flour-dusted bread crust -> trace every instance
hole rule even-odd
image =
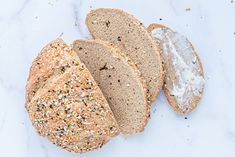
[[[165,26],[158,24],[151,24],[148,28],[148,30],[156,42],[161,48],[161,54],[164,61],[165,78],[164,79],[164,92],[170,105],[171,105],[175,112],[182,114],[186,114],[192,111],[197,105],[202,96],[205,80],[204,82],[204,77],[202,65],[200,59],[189,40],[185,37],[178,33],[173,31],[169,28]]]
[[[119,127],[109,106],[107,101],[95,81],[86,67],[79,59],[75,52],[70,49],[67,51],[68,46],[61,40],[52,41],[53,46],[55,43],[64,45],[66,49],[57,48],[57,52],[50,44],[43,50],[44,54],[40,53],[39,57],[43,56],[52,56],[46,53],[56,53],[56,60],[58,59],[58,64],[50,64],[41,60],[40,65],[44,65],[45,71],[47,70],[53,74],[49,76],[46,72],[42,75],[38,75],[36,70],[34,74],[38,77],[46,77],[47,79],[43,83],[40,88],[38,88],[31,98],[30,102],[26,103],[26,108],[29,114],[31,120],[34,126],[40,135],[48,138],[51,142],[64,149],[78,153],[82,153],[99,148],[111,138],[119,134]],[[64,58],[59,59],[57,55],[67,56]],[[53,58],[46,58],[53,62]],[[53,67],[46,67],[45,63]],[[51,72],[53,68],[55,72]]]
[[[95,39],[99,39],[110,42],[113,46],[117,47],[134,62],[140,71],[146,81],[148,92],[147,96],[149,101],[152,102],[156,99],[157,95],[162,87],[163,83],[163,72],[162,63],[158,48],[155,44],[151,37],[142,23],[138,21],[135,17],[123,11],[116,9],[104,9],[99,9],[93,10],[86,16],[86,23],[90,32]]]
[[[133,63],[118,50],[112,47],[101,41],[95,40],[79,40],[74,42],[73,48],[77,53],[82,62],[84,63],[91,73],[101,89],[104,95],[108,101],[110,106],[119,125],[122,134],[129,135],[142,131],[143,131],[148,119],[150,110],[149,109],[150,107],[147,103],[146,95],[144,91],[145,87],[144,83],[141,78],[140,73]]]

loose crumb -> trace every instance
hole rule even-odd
[[[185,11],[191,11],[191,8],[186,8]]]
[[[153,111],[153,113],[156,113],[157,109],[155,108]]]
[[[48,2],[49,5],[53,6],[55,5],[51,2]]]

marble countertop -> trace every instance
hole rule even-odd
[[[107,156],[112,157],[123,156],[121,157],[129,156],[167,157],[171,156],[178,157],[197,157],[199,156],[216,157],[224,156],[229,157],[235,157],[235,101],[234,103],[235,92],[235,1],[231,0],[139,0],[132,1],[122,0],[6,0],[0,0],[0,109],[0,156],[5,157],[73,157],[77,156],[88,157],[96,157]],[[25,84],[31,63],[43,46],[52,40],[60,36],[68,43],[72,43],[74,39],[90,38],[84,22],[85,15],[91,8],[110,7],[120,8],[125,10],[139,18],[146,26],[153,22],[163,23],[175,30],[185,35],[191,40],[203,63],[205,73],[206,85],[203,97],[195,111],[187,116],[179,116],[172,111],[162,93],[159,96],[151,111],[151,118],[144,132],[130,137],[119,136],[113,139],[101,149],[96,151],[80,155],[67,152],[58,148],[43,138],[39,137],[32,126],[24,107],[24,102]]]

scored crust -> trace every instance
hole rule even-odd
[[[108,43],[100,40],[79,40],[73,42],[73,48],[77,53],[80,58],[86,65],[96,80],[105,96],[108,101],[116,119],[119,124],[120,130],[122,134],[129,135],[139,132],[143,131],[147,123],[150,113],[150,107],[147,102],[145,91],[146,89],[146,85],[139,71],[133,62],[131,62],[129,58],[123,54],[116,48],[115,48]],[[124,83],[122,78],[120,72],[117,72],[116,76],[112,76],[112,69],[117,69],[118,67],[113,65],[109,60],[113,60],[118,60],[120,65],[127,69],[121,69],[122,73],[126,73],[126,71],[130,71],[129,76],[130,79],[134,79],[133,81],[138,83],[140,88],[138,88],[142,93],[143,100],[140,101],[143,103],[138,105],[143,105],[144,109],[142,112],[143,116],[140,123],[139,123],[137,128],[129,129],[128,125],[132,126],[130,125],[135,122],[130,122],[125,126],[121,126],[125,123],[121,121],[117,115],[117,113],[122,113],[121,111],[116,109],[119,105],[125,106],[125,103],[121,103],[117,104],[118,99],[123,99],[124,102],[127,98],[121,96],[125,96],[125,92],[131,92],[132,85],[130,85],[135,83],[129,84],[127,91],[123,91],[126,89],[120,84]],[[117,91],[120,90],[123,92],[114,94],[113,96],[112,91],[108,86],[109,82],[114,86],[117,77],[119,78],[118,82],[121,83],[115,88]],[[104,61],[106,68],[104,71],[100,72],[100,67],[96,66],[100,63],[102,67]],[[101,54],[97,58],[91,54],[94,49],[97,51],[93,54],[97,53]],[[96,58],[99,62],[95,63],[88,58]],[[107,53],[110,53],[108,57],[105,57],[106,51],[110,51]],[[137,103],[133,108],[133,112],[135,106],[138,107]],[[103,58],[100,61],[99,58]],[[133,114],[139,114],[138,112]],[[94,48],[90,47],[94,46]],[[136,99],[136,103],[138,102]],[[131,113],[130,114],[131,117]]]
[[[159,48],[155,44],[151,37],[142,23],[138,21],[135,17],[121,10],[117,9],[113,9],[99,8],[100,9],[93,10],[87,15],[86,19],[86,23],[88,28],[92,35],[95,39],[99,39],[110,42],[112,46],[118,47],[121,51],[131,59],[140,71],[143,77],[146,81],[147,86],[147,90],[146,92],[149,103],[152,103],[156,98],[163,85],[163,71],[161,58],[159,52]]]
[[[98,86],[88,70],[83,63],[82,64],[75,52],[70,49],[61,39],[52,42],[42,50],[44,52],[39,54],[40,59],[36,58],[36,61],[40,60],[40,65],[42,64],[44,68],[43,75],[38,75],[36,70],[35,74],[31,74],[38,81],[37,77],[45,77],[47,78],[34,94],[31,98],[30,102],[26,103],[26,108],[29,114],[31,120],[34,126],[40,135],[45,137],[58,146],[64,149],[78,153],[82,153],[100,148],[111,138],[119,134],[119,128],[112,112],[107,102]],[[58,58],[58,64],[50,64],[52,67],[45,66],[41,58],[45,58],[40,56],[52,56],[46,53],[52,53],[48,47],[55,44],[63,45],[67,48],[63,50],[59,49],[52,51],[58,55],[67,56],[61,62]],[[46,58],[53,62],[53,58]],[[51,73],[45,73],[46,69]],[[51,72],[53,68],[55,72]],[[33,66],[39,66],[37,64]],[[30,68],[34,69],[35,67]]]
[[[173,79],[174,80],[171,81],[174,82],[175,80],[175,83],[178,82],[177,77],[174,78],[174,79],[172,78],[171,75],[167,69],[169,69],[170,68],[166,65],[172,64],[173,66],[173,62],[170,63],[166,60],[162,61],[165,62],[164,66],[165,74],[164,81],[165,83],[163,87],[164,91],[164,93],[170,105],[176,113],[181,114],[185,114],[189,113],[195,109],[202,96],[202,94],[204,87],[204,76],[202,64],[199,57],[191,43],[185,38],[186,40],[184,41],[188,43],[185,43],[190,45],[189,47],[193,50],[190,52],[192,52],[195,58],[195,66],[191,69],[195,70],[196,69],[198,70],[195,75],[201,76],[201,78],[200,80],[202,84],[197,85],[200,86],[200,89],[195,88],[198,90],[199,94],[194,95],[194,91],[190,91],[192,92],[191,98],[188,103],[190,104],[185,107],[185,108],[180,107],[184,105],[185,104],[180,104],[177,99],[177,95],[172,95],[172,91],[174,90],[168,88],[169,84],[167,82],[170,80],[168,79]],[[177,32],[174,32],[169,28],[163,25],[159,24],[150,24],[147,29],[154,39],[159,46],[162,46],[163,42],[163,39],[161,39],[154,37],[153,32],[155,29],[159,29],[168,30],[171,32],[175,33]],[[163,55],[163,49],[161,49],[161,54],[163,59],[165,59],[165,57]],[[170,71],[173,73],[176,71]],[[182,53],[181,54],[183,57]],[[179,69],[174,69],[177,70]],[[181,99],[183,98],[178,98]]]

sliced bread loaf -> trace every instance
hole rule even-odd
[[[29,86],[34,87],[39,87],[30,99],[30,102],[26,103],[26,108],[29,114],[31,120],[34,126],[40,135],[48,138],[51,142],[64,149],[78,153],[82,153],[99,148],[111,138],[119,134],[119,127],[107,102],[100,89],[86,67],[79,59],[75,52],[70,49],[62,40],[56,40],[43,49],[43,51],[35,61],[34,63],[40,60],[40,64],[44,70],[38,71],[43,73],[37,73],[37,71],[32,71],[38,64],[31,68],[31,72],[34,72],[30,78],[28,83],[35,82],[30,80],[30,79],[34,78],[37,80],[43,80],[43,85],[27,86],[29,90]],[[44,56],[51,56],[53,51],[55,58],[41,57]],[[60,47],[55,49],[54,44]],[[46,60],[41,60],[43,58]]]
[[[142,23],[138,21],[135,17],[127,13],[117,9],[97,9],[91,11],[86,18],[86,23],[89,30],[95,39],[99,39],[110,42],[114,46],[116,46],[135,63],[138,68],[146,81],[148,94],[147,95],[149,101],[152,102],[156,99],[157,95],[162,87],[163,83],[163,73],[162,64],[158,48],[155,44],[150,35],[145,28]]]
[[[133,134],[137,132],[143,131],[145,125],[146,125],[149,114],[149,105],[147,105],[146,96],[144,90],[145,86],[143,81],[141,81],[140,73],[133,63],[126,57],[121,54],[120,51],[110,46],[101,41],[94,40],[88,41],[82,40],[78,40],[73,43],[73,48],[77,53],[82,62],[84,63],[91,73],[101,89],[104,95],[108,101],[110,106],[119,125],[122,134],[128,135]]]
[[[175,112],[182,114],[186,114],[192,111],[197,105],[202,95],[204,87],[204,78],[202,65],[200,59],[189,40],[185,37],[178,33],[173,31],[165,26],[157,24],[151,24],[148,29],[152,36],[155,40],[157,45],[161,46],[161,54],[164,60],[164,68],[165,72],[164,85],[164,92],[170,105],[171,105]]]

